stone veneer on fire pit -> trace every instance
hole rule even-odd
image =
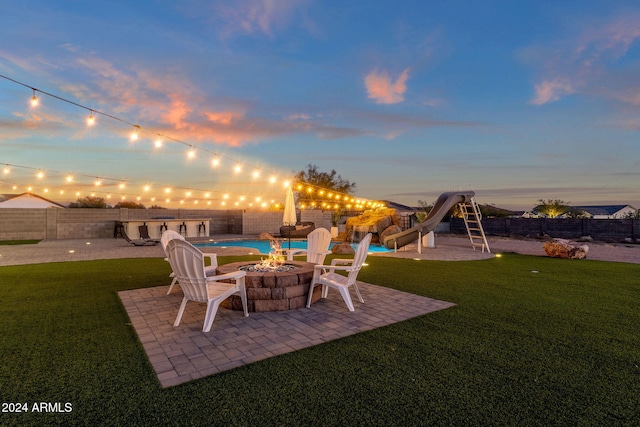
[[[247,272],[245,279],[249,312],[283,311],[301,308],[305,306],[310,285],[313,276],[314,264],[300,261],[289,261],[285,263],[295,265],[301,268],[285,272]],[[217,274],[223,274],[237,271],[241,266],[258,263],[245,261],[222,265],[217,268]],[[241,297],[233,296],[223,302],[222,306],[236,310],[242,310]],[[321,286],[315,288],[312,303],[319,299]]]

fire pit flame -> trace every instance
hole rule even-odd
[[[271,249],[268,258],[261,259],[261,263],[249,264],[239,267],[240,270],[251,272],[284,272],[299,269],[298,266],[291,264],[285,264],[285,258],[282,254],[280,241],[273,239],[270,244]]]

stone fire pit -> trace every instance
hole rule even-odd
[[[248,302],[248,311],[253,312],[284,311],[305,307],[310,284],[313,276],[314,264],[300,261],[288,261],[284,264],[299,267],[285,272],[247,272],[245,280]],[[222,265],[217,268],[217,274],[223,274],[238,271],[241,267],[258,263],[249,261],[245,261]],[[223,302],[222,306],[236,310],[242,310],[241,297],[233,296]],[[316,287],[312,301],[319,299],[321,287]]]

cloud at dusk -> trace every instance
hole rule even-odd
[[[368,94],[368,98],[373,100],[378,104],[396,104],[404,101],[404,95],[407,90],[406,83],[409,77],[409,68],[407,68],[394,80],[386,71],[374,70],[365,76],[364,83]]]
[[[535,55],[527,59],[539,70],[540,78],[534,84],[534,96],[530,103],[534,105],[541,105],[559,100],[569,95],[581,93],[600,97],[616,99],[625,103],[638,104],[640,91],[635,80],[629,80],[624,77],[632,71],[630,63],[626,64],[624,60],[630,50],[640,42],[640,12],[613,15],[612,17],[587,20],[572,33],[568,33],[562,38],[546,45],[535,46]]]
[[[556,101],[567,95],[575,93],[576,91],[571,83],[567,81],[563,81],[558,79],[559,80],[547,81],[543,81],[535,85],[535,96],[531,103],[535,105],[542,105],[547,103]]]

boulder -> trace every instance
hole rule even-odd
[[[335,245],[331,248],[331,252],[335,254],[354,254],[355,252],[352,246],[348,243],[341,243],[336,245]]]
[[[347,239],[351,239],[357,229],[358,235],[363,235],[367,233],[372,233],[375,237],[391,224],[400,224],[400,217],[394,208],[378,208],[376,209],[368,210],[364,211],[362,215],[348,218],[346,222],[346,233]]]
[[[400,232],[403,231],[401,227],[397,225],[392,225],[388,227],[380,234],[380,242],[383,243],[386,237]]]
[[[551,257],[570,259],[581,259],[586,258],[588,251],[588,245],[581,245],[575,242],[564,239],[553,239],[553,240],[546,242],[543,247],[546,254]]]

